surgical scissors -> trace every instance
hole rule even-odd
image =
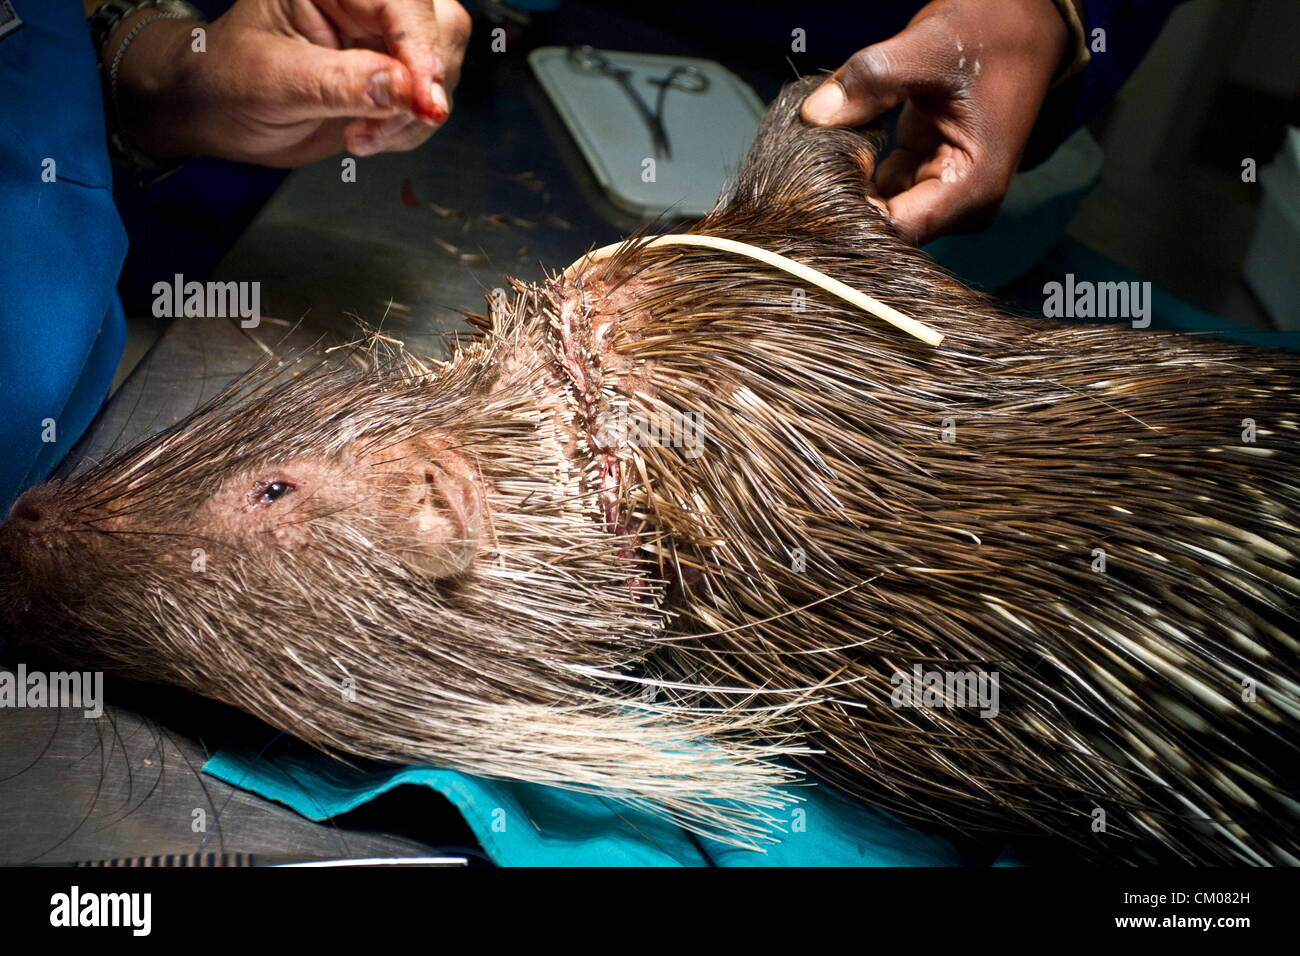
[[[617,82],[638,112],[649,131],[657,155],[671,160],[671,149],[663,118],[666,96],[669,89],[675,89],[694,94],[704,93],[709,87],[709,78],[694,66],[676,66],[664,77],[652,78],[648,82],[659,87],[654,110],[650,108],[633,84],[633,71],[629,68],[617,66],[600,51],[587,45],[569,48],[568,59],[580,71],[608,76]]]

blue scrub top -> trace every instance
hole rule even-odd
[[[127,248],[126,233],[114,205],[98,66],[79,0],[11,0],[24,26],[0,39],[0,207],[0,516],[6,514],[17,494],[46,477],[88,427],[104,401],[123,349],[126,323],[115,289]]]

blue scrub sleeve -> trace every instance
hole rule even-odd
[[[0,215],[0,515],[21,491],[47,476],[92,422],[109,388],[124,345],[125,323],[114,287],[126,252],[126,234],[112,201],[112,172],[107,154],[102,102],[96,60],[80,3],[75,0],[13,0],[23,26],[0,40]]]

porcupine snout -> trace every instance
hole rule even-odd
[[[25,492],[13,505],[6,520],[0,526],[0,594],[17,597],[21,585],[49,579],[57,570],[68,520],[57,493],[57,482],[53,482]]]

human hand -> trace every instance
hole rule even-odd
[[[149,24],[127,50],[118,79],[123,125],[134,146],[159,159],[203,155],[281,167],[303,165],[346,149],[358,156],[411,149],[423,143],[448,117],[470,29],[470,17],[455,0],[240,0],[224,15],[206,26],[205,52],[195,52],[190,38],[195,22],[163,19]],[[106,63],[131,24],[130,19],[110,40]]]
[[[858,51],[803,103],[802,118],[811,125],[861,126],[902,102],[894,148],[876,170],[877,203],[890,214],[903,236],[920,244],[946,233],[978,230],[992,220],[1007,191],[1045,97],[1069,49],[1069,26],[1052,0],[935,0],[921,9],[904,30],[892,38]]]

